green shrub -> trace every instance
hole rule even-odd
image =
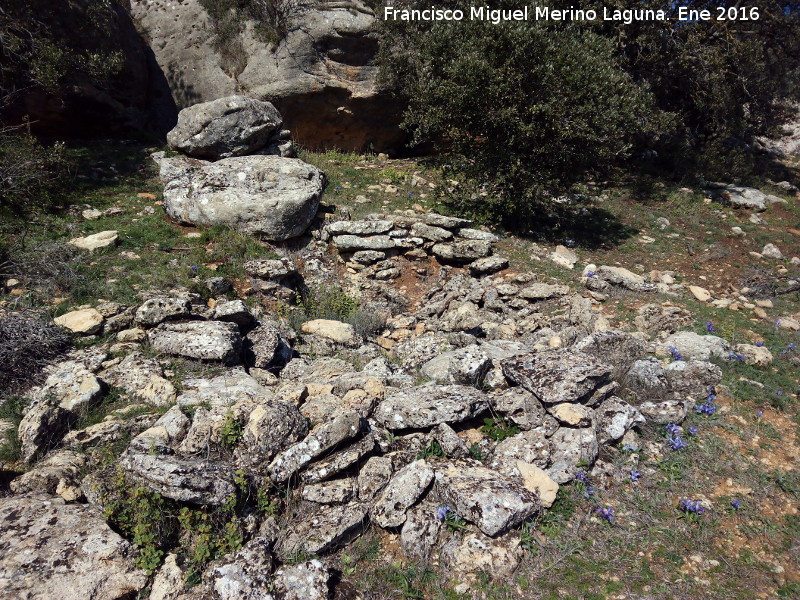
[[[446,22],[390,26],[383,52],[386,78],[400,86],[409,103],[404,126],[413,130],[416,142],[434,141],[448,159],[447,166],[453,173],[462,174],[480,186],[474,193],[459,191],[454,206],[459,212],[494,219],[504,219],[509,226],[528,227],[536,208],[548,195],[567,188],[590,172],[614,165],[629,154],[637,137],[656,128],[652,98],[646,87],[638,84],[617,64],[613,41],[573,25],[554,26],[543,21],[496,24],[467,20],[457,24]]]
[[[0,132],[0,215],[19,217],[25,217],[42,210],[51,208],[58,194],[63,188],[63,178],[69,168],[63,143],[56,143],[48,146],[39,142],[32,136],[18,131],[14,134]]]

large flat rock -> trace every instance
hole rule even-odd
[[[274,241],[281,241],[303,234],[316,214],[324,184],[324,175],[319,169],[300,160],[275,156],[243,156],[223,159],[213,163],[176,157],[159,159],[161,177],[164,184],[164,206],[168,216],[185,223],[206,226],[221,225]]]
[[[0,500],[0,591],[3,598],[25,600],[44,599],[77,600],[117,600],[136,597],[138,591],[146,585],[148,578],[144,571],[135,567],[135,549],[132,544],[110,529],[97,508],[84,505],[67,505],[62,499],[52,499],[42,496],[16,496]]]

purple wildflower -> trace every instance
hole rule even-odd
[[[693,500],[684,498],[679,501],[679,509],[683,512],[689,514],[700,515],[704,513],[706,509],[702,504],[700,500]]]
[[[777,396],[781,396],[783,395],[783,391],[781,390],[776,390],[776,394]]]
[[[615,508],[608,506],[610,507],[600,508],[596,509],[594,513],[599,514],[600,517],[608,522],[613,524],[615,520],[613,513]]]
[[[581,471],[576,474],[575,478],[576,480],[581,482],[587,484],[589,483],[589,479],[587,474],[586,473]]]
[[[712,415],[716,412],[717,406],[712,402],[706,401],[701,404],[698,404],[695,408],[697,414],[701,414]]]
[[[669,350],[674,361],[682,361],[683,359],[680,353],[676,347],[675,346],[671,346],[670,345]]]
[[[793,351],[794,351],[796,347],[795,343],[791,342],[788,345],[788,350]]]
[[[444,521],[447,517],[448,513],[451,512],[451,508],[447,506],[439,506],[436,511],[436,516],[439,521]]]
[[[678,451],[682,450],[688,447],[688,443],[679,435],[678,435],[668,440],[673,450]]]
[[[756,414],[758,420],[762,420],[761,419],[763,416],[763,410],[759,409],[757,412],[757,416]]]
[[[739,510],[741,507],[741,501],[737,499],[733,499],[730,503],[732,507],[736,510]]]
[[[681,429],[678,425],[674,423],[671,423],[665,426],[665,430],[668,435],[668,436],[672,437],[677,434],[680,433]]]
[[[689,426],[688,429],[688,433],[690,436],[694,436],[697,435],[698,431],[698,428],[694,426]]]
[[[595,276],[595,272],[590,270],[586,273],[586,277],[591,278]]]
[[[715,329],[712,322],[711,321],[707,321],[705,326],[706,330],[706,331],[710,333],[715,331]]]
[[[758,342],[757,342],[754,344],[758,347],[763,347],[764,345],[764,343],[760,341]]]
[[[622,448],[623,451],[628,451],[632,452],[636,451],[636,449],[633,445],[629,444],[625,444]]]
[[[583,494],[585,498],[589,499],[590,498],[594,495],[595,491],[595,490],[592,485],[588,484],[587,484]]]
[[[635,470],[630,470],[630,478],[632,482],[636,482],[641,478],[641,474],[639,471]]]
[[[189,268],[193,271],[197,272],[199,269],[199,267],[195,265],[191,265]]]

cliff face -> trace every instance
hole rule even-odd
[[[90,137],[144,130],[165,133],[174,123],[178,115],[164,77],[150,50],[136,30],[126,9],[116,2],[105,3],[100,10],[94,3],[77,0],[53,3],[32,0],[29,16],[19,18],[37,21],[33,24],[22,20],[22,27],[40,31],[58,51],[64,51],[69,60],[64,58],[58,82],[58,92],[48,92],[40,86],[19,82],[8,106],[4,107],[2,118],[6,124],[20,123],[24,119],[30,120],[32,131],[48,137]],[[97,77],[90,59],[97,55],[100,70],[114,62],[108,77]]]
[[[214,43],[213,26],[208,14],[198,0],[131,0],[131,15],[139,31],[147,41],[169,85],[173,99],[178,108],[234,94],[240,94],[272,102],[282,113],[297,142],[311,149],[330,148],[395,152],[402,148],[405,136],[398,128],[402,106],[378,89],[374,58],[378,48],[378,39],[373,27],[375,18],[371,10],[358,0],[347,0],[319,3],[302,14],[284,40],[274,48],[257,35],[252,23],[247,23],[238,39],[238,57],[234,61]]]

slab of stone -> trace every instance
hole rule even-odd
[[[520,355],[501,361],[503,372],[508,379],[529,391],[540,401],[549,404],[568,402],[577,402],[590,396],[598,388],[608,383],[612,368],[585,353],[569,350],[554,350]]]
[[[390,388],[374,412],[373,417],[378,423],[391,430],[430,427],[443,423],[457,423],[476,416],[488,409],[488,399],[484,393],[474,388],[460,385],[425,385],[406,389]]]
[[[340,321],[324,319],[315,319],[302,324],[301,329],[304,333],[308,333],[318,335],[338,343],[348,345],[353,344],[356,339],[355,331],[352,325]]]
[[[330,450],[342,442],[356,436],[360,430],[360,416],[355,411],[350,411],[337,416],[334,420],[319,426],[315,429],[302,441],[291,446],[278,454],[268,467],[271,478],[278,483],[282,483],[308,464],[315,458]]]
[[[463,518],[475,524],[485,535],[494,536],[516,526],[540,509],[538,497],[519,483],[501,475],[496,471],[471,460],[446,461],[436,467],[436,492],[440,495],[442,502]]]
[[[275,551],[278,557],[285,560],[300,553],[315,554],[322,554],[339,546],[351,540],[361,533],[368,513],[368,504],[352,502],[341,505],[325,505],[313,512],[304,514],[293,521],[292,527],[285,530],[283,535],[276,544]]]
[[[326,229],[332,236],[347,235],[368,236],[387,233],[394,227],[394,222],[387,220],[358,220],[354,221],[338,221],[330,223],[326,226]]]
[[[441,261],[459,264],[470,263],[478,259],[486,257],[491,254],[491,242],[484,240],[461,240],[450,243],[438,243],[433,246],[431,251],[435,257]]]
[[[336,453],[325,459],[319,461],[313,464],[301,474],[302,481],[309,483],[314,483],[326,480],[338,474],[357,463],[364,457],[375,449],[375,438],[373,434],[368,434],[361,440]]]
[[[72,311],[64,314],[54,319],[54,323],[59,326],[63,327],[74,333],[85,335],[91,335],[101,331],[104,320],[104,316],[96,310],[91,308]]]
[[[378,251],[392,249],[396,247],[396,241],[387,235],[378,235],[363,237],[356,235],[346,234],[335,236],[332,240],[334,245],[338,250],[343,251],[372,250]]]
[[[164,321],[188,316],[190,313],[191,304],[188,296],[160,296],[146,301],[135,311],[134,321],[138,324],[147,328],[153,327]]]
[[[166,179],[164,190],[164,208],[170,217],[184,223],[205,226],[229,226],[241,232],[274,241],[282,241],[303,234],[316,215],[324,183],[324,175],[319,169],[298,159],[261,155],[225,158],[213,163],[198,161],[169,175],[165,171],[164,164],[185,159],[167,158],[161,160],[162,179]]]
[[[563,296],[569,293],[570,289],[567,285],[554,285],[543,283],[535,283],[521,289],[517,295],[528,300],[536,301],[549,299]]]
[[[174,128],[167,134],[167,141],[170,147],[190,156],[215,160],[221,158],[250,154],[262,148],[279,133],[282,123],[281,115],[270,102],[238,95],[234,95],[192,105],[181,110],[178,115],[178,121]]]
[[[280,568],[276,571],[273,581],[274,588],[282,600],[329,600],[329,581],[331,577],[329,569],[318,559],[308,561]]]
[[[226,465],[210,462],[204,459],[182,459],[175,456],[156,454],[141,454],[137,452],[125,452],[117,463],[136,481],[165,497],[182,502],[218,506],[224,503],[236,490],[233,469]]]
[[[11,599],[115,600],[135,596],[148,582],[146,571],[135,567],[136,550],[133,545],[110,529],[98,508],[77,504],[65,504],[64,500],[37,496],[12,496],[0,499],[0,549],[0,581],[3,597]]]
[[[406,519],[406,512],[420,497],[427,490],[434,478],[434,470],[422,459],[415,461],[398,471],[384,489],[373,505],[371,512],[371,519],[381,527],[386,528],[402,526]]]
[[[117,230],[109,230],[87,236],[71,239],[68,244],[91,252],[95,250],[105,248],[117,244],[119,239]]]
[[[228,364],[237,362],[240,357],[242,342],[238,327],[232,323],[211,321],[211,322],[163,323],[148,333],[148,340],[153,349],[159,352],[201,360],[216,361]]]

